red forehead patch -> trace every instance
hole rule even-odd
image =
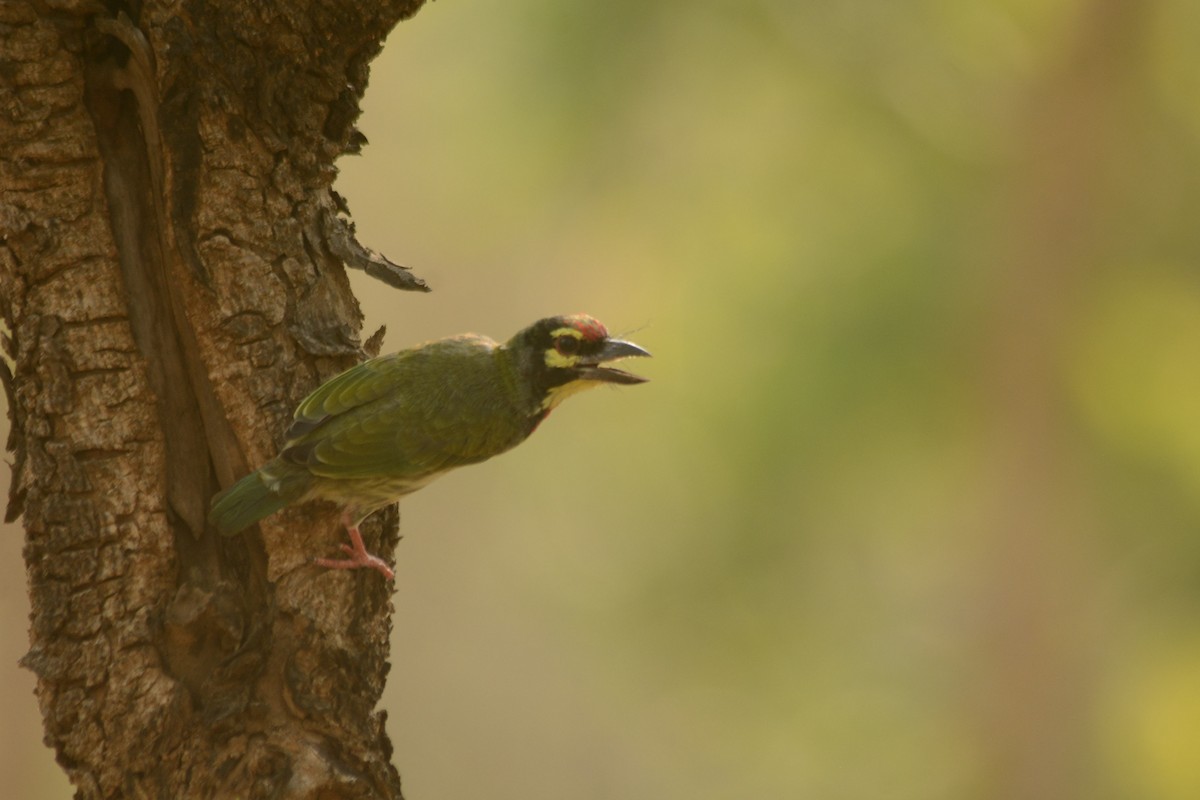
[[[607,337],[608,333],[604,325],[594,318],[587,315],[580,314],[570,317],[569,321],[572,326],[583,334],[584,339],[591,341],[601,340]]]

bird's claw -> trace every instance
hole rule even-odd
[[[332,559],[318,558],[313,560],[316,565],[332,569],[347,569],[368,568],[377,570],[388,580],[394,580],[394,571],[380,558],[370,553],[366,550],[359,531],[356,525],[348,524],[347,530],[351,543],[340,543],[340,549],[350,557],[346,559]]]
[[[356,554],[350,546],[343,545],[342,549],[351,554],[351,558],[345,559],[338,559],[316,558],[312,561],[316,565],[331,569],[349,569],[368,568],[377,570],[388,580],[394,580],[394,571],[381,559],[368,553]]]

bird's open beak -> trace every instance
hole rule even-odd
[[[609,339],[599,353],[578,365],[577,369],[583,379],[621,384],[635,384],[648,381],[648,379],[614,368],[600,365],[606,362],[632,357],[650,357],[650,352],[632,342],[616,339]]]

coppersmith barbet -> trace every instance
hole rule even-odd
[[[358,526],[369,514],[418,489],[453,468],[484,461],[521,443],[564,398],[581,390],[603,384],[637,384],[646,379],[602,364],[616,359],[650,354],[631,342],[610,338],[604,325],[588,315],[546,317],[519,332],[503,345],[483,336],[468,334],[446,338],[366,361],[325,382],[299,404],[279,455],[214,498],[209,519],[218,532],[228,536],[291,504],[319,498],[339,503],[351,544],[342,544],[345,559],[315,559],[316,564],[331,568],[374,568],[390,579],[394,574],[381,558],[366,552]]]

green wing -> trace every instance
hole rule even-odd
[[[298,406],[283,454],[285,459],[304,465],[314,475],[327,478],[402,481],[417,481],[431,474],[485,459],[514,445],[523,438],[521,421],[510,411],[492,354],[493,342],[476,337],[459,337],[364,362],[323,384]]]
[[[413,351],[402,351],[369,360],[347,370],[327,381],[305,398],[295,410],[293,422],[287,433],[288,445],[301,439],[312,430],[331,418],[386,396],[402,389],[405,382],[405,361],[412,356]]]

